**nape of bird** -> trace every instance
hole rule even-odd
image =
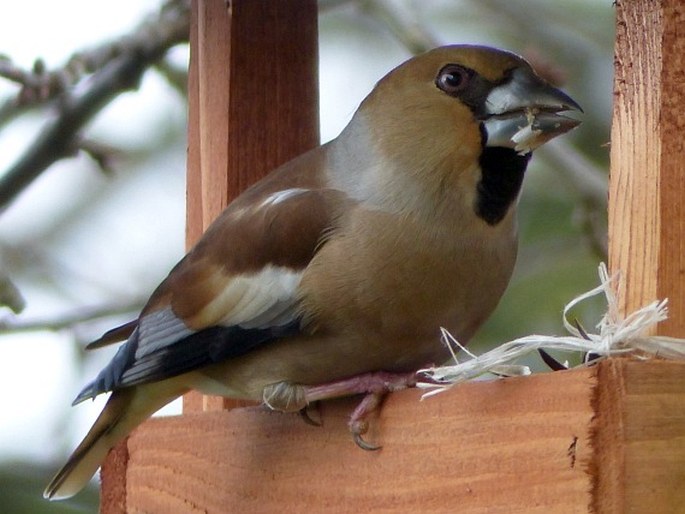
[[[412,385],[415,369],[447,360],[448,352],[439,339],[440,326],[447,329],[465,344],[495,308],[510,279],[517,254],[516,205],[532,150],[580,124],[562,113],[582,110],[574,100],[539,77],[527,62],[515,54],[488,47],[460,45],[438,48],[408,60],[381,79],[337,138],[277,168],[233,201],[153,293],[137,320],[110,331],[94,343],[95,347],[126,339],[110,362],[76,398],[75,404],[109,391],[111,395],[94,425],[43,493],[46,498],[59,499],[74,495],[85,486],[112,447],[159,408],[189,390],[263,402],[274,409],[294,412],[319,399],[361,393],[367,394],[349,424],[360,447],[374,448],[362,439],[368,415],[384,392]]]

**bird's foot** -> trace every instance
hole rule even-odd
[[[362,437],[369,429],[369,417],[380,408],[383,400],[387,393],[415,386],[417,379],[415,372],[398,374],[380,371],[368,373],[342,380],[315,386],[303,386],[306,403],[319,400],[366,393],[366,395],[350,416],[348,426],[355,442],[359,447],[365,450],[377,450],[382,447],[366,442]]]
[[[275,410],[288,411],[299,410],[307,422],[313,421],[306,410],[307,406],[316,401],[336,398],[358,394],[366,395],[350,416],[348,426],[355,442],[360,448],[367,450],[379,450],[380,446],[368,443],[362,437],[369,429],[369,417],[380,408],[383,400],[387,393],[415,386],[417,378],[415,373],[393,373],[380,371],[367,373],[341,380],[314,386],[288,383],[284,382],[273,384],[264,389],[263,398],[266,405]]]

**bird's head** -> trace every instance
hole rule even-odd
[[[523,171],[533,150],[551,139],[576,127],[580,122],[562,114],[568,111],[583,111],[573,99],[538,76],[528,62],[512,53],[484,46],[456,45],[438,48],[413,58],[394,69],[380,81],[362,104],[356,116],[373,145],[373,153],[380,156],[394,168],[418,176],[423,183],[440,184],[440,188],[460,191],[477,204],[490,199],[478,197],[480,193],[507,196],[495,212],[481,216],[492,225],[502,218],[512,200],[518,193]],[[506,175],[509,170],[520,171],[513,183]],[[481,191],[484,179],[495,186],[489,191]],[[499,191],[501,180],[511,191]],[[486,177],[488,170],[499,175]]]
[[[393,70],[380,81],[360,108],[372,118],[371,124],[382,140],[385,133],[403,133],[405,137],[418,138],[461,135],[468,140],[478,137],[484,146],[511,148],[522,154],[528,153],[549,140],[577,126],[580,122],[561,114],[567,111],[583,111],[573,99],[538,76],[528,62],[518,55],[490,47],[463,45],[455,45],[435,49],[407,61]]]

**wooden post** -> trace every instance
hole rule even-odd
[[[341,512],[551,513],[685,513],[685,363],[615,359],[591,368],[520,378],[465,384],[421,403],[417,389],[390,394],[368,439],[384,444],[379,452],[364,452],[353,445],[345,424],[355,399],[326,402],[322,405],[323,428],[305,425],[297,415],[270,412],[258,407],[213,410],[212,401],[191,400],[183,417],[154,419],[142,425],[112,455],[103,471],[103,512]],[[623,309],[633,309],[664,295],[671,298],[671,322],[659,331],[685,337],[683,241],[685,174],[676,165],[685,159],[682,146],[683,62],[682,8],[679,0],[634,0],[618,2],[618,36],[616,50],[616,101],[612,148],[610,219],[611,267],[624,271]],[[213,13],[219,2],[197,0],[192,44],[200,46],[191,75],[191,99],[189,169],[189,197],[203,200],[189,206],[189,242],[199,235],[199,219],[203,227],[247,180],[239,177],[264,150],[246,150],[240,141],[243,124],[233,114],[259,112],[261,98],[235,84],[250,84],[236,74],[251,72],[237,66],[237,34],[262,30],[262,18],[246,18],[236,27],[238,11],[259,5],[279,5],[282,0],[232,1],[231,37],[226,36],[226,13]],[[216,73],[230,80],[230,87],[212,94],[208,88]],[[276,76],[293,63],[272,57],[267,78]],[[293,2],[288,10],[315,14],[315,2]],[[203,59],[202,47],[211,52],[228,44],[231,51]],[[302,27],[288,23],[288,38],[296,38]],[[124,476],[108,473],[108,466],[125,471]],[[283,138],[290,125],[272,133]],[[258,138],[267,127],[253,126]],[[228,170],[239,178],[221,176]]]
[[[315,0],[235,0],[228,2],[213,0],[195,0],[191,30],[191,61],[189,77],[189,119],[187,213],[187,246],[191,247],[209,225],[238,194],[279,165],[319,144],[318,89],[318,52],[317,9]],[[226,408],[238,402],[191,393],[184,397],[184,412]]]
[[[617,27],[615,53],[614,114],[612,129],[609,216],[610,268],[623,271],[624,293],[621,298],[623,312],[629,312],[656,299],[669,298],[669,319],[655,330],[661,334],[685,338],[685,146],[683,135],[685,128],[685,41],[685,4],[680,0],[625,0],[617,2]],[[603,378],[615,387],[599,388],[596,400],[598,407],[597,429],[598,451],[596,458],[593,506],[600,513],[645,512],[685,512],[685,401],[683,396],[685,367],[681,364],[674,367],[655,361],[654,373],[639,378],[616,367],[602,368]]]
[[[659,334],[685,337],[685,141],[682,135],[685,130],[685,40],[682,30],[685,19],[685,7],[681,0],[624,0],[617,3],[617,21],[614,102],[614,121],[612,126],[609,219],[610,267],[624,271],[625,294],[622,299],[624,311],[631,311],[657,299],[669,298],[670,319],[659,326]]]

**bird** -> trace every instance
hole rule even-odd
[[[465,344],[496,307],[511,277],[517,254],[517,204],[527,166],[534,149],[580,124],[572,115],[583,111],[572,98],[540,77],[526,60],[512,52],[479,45],[452,45],[432,49],[397,66],[378,82],[338,137],[280,166],[233,200],[152,294],[137,319],[107,332],[89,348],[124,341],[110,362],[76,397],[74,405],[107,392],[112,393],[94,425],[44,491],[45,499],[64,499],[78,493],[95,473],[110,449],[156,410],[190,390],[239,399],[256,400],[276,410],[297,411],[318,400],[355,394],[366,395],[350,417],[349,429],[361,448],[376,449],[362,438],[368,424],[367,419],[387,392],[415,385],[417,368],[446,361],[450,354],[438,337],[442,326]]]

